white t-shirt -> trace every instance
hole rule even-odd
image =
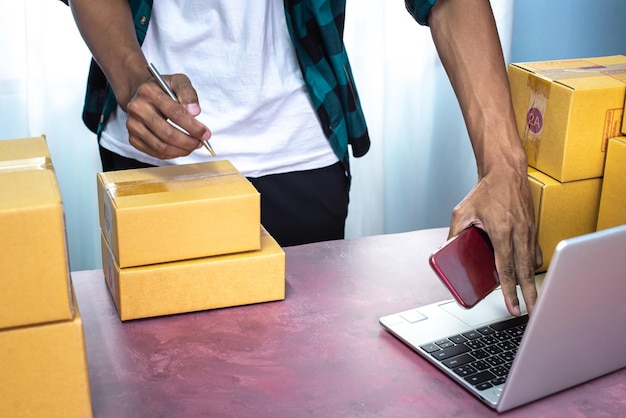
[[[148,61],[154,63],[162,74],[185,73],[197,90],[202,113],[196,117],[212,131],[211,144],[219,159],[228,159],[246,176],[256,177],[264,175],[325,167],[338,161],[322,130],[307,93],[286,24],[283,0],[159,0],[154,2],[151,20],[142,49]],[[118,107],[111,116],[101,137],[101,144],[106,148],[121,155],[154,165],[190,163],[207,161],[213,158],[205,148],[200,148],[185,157],[169,160],[159,160],[141,152],[129,144],[125,113]]]

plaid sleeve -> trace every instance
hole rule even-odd
[[[426,26],[428,25],[428,15],[432,7],[433,7],[437,0],[405,0],[405,4],[408,11],[419,24]]]
[[[307,88],[322,127],[336,155],[343,161],[347,161],[347,148],[350,143],[354,157],[362,156],[368,151],[370,143],[366,125],[343,41],[345,10],[346,0],[285,0],[285,8],[287,23]]]

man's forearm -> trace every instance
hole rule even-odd
[[[150,77],[147,68],[147,64],[137,40],[130,8],[127,0],[70,0],[70,6],[80,32],[96,61],[104,72],[116,95],[118,102],[125,109],[127,104],[134,94],[138,85]]]
[[[430,12],[429,21],[433,39],[462,109],[476,158],[479,176],[483,176],[497,165],[503,163],[502,156],[506,156],[506,162],[515,165],[515,170],[525,170],[526,158],[517,133],[504,60],[492,11],[488,0],[439,0]]]

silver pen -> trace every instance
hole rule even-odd
[[[151,62],[148,66],[148,69],[160,86],[174,101],[179,102],[176,96],[169,86],[165,80],[158,71],[154,65]],[[201,140],[201,142],[204,146],[211,154],[214,158],[216,155],[210,144],[208,140]]]

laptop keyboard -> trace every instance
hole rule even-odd
[[[479,390],[484,390],[504,383],[522,338],[528,319],[527,315],[518,317],[499,322],[461,334],[456,335],[421,346],[430,355]]]

